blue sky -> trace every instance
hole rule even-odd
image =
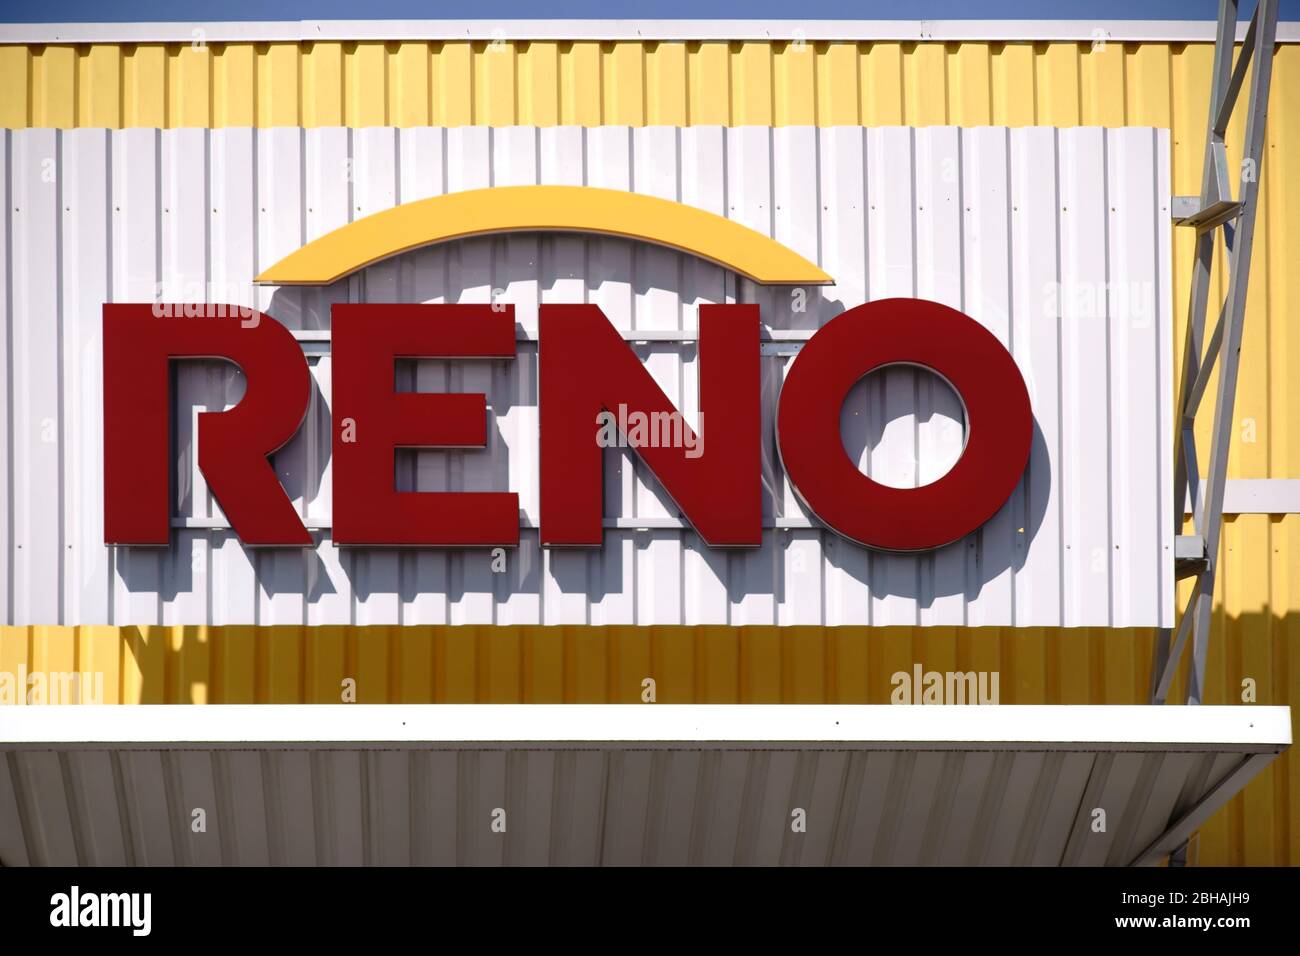
[[[1214,19],[1218,0],[958,0],[912,0],[908,4],[873,0],[604,0],[365,0],[156,0],[0,0],[0,22],[187,20],[261,20],[396,18],[532,19],[562,17],[585,18],[633,18],[852,19]],[[1282,19],[1300,19],[1300,0],[1282,0]],[[1253,8],[1253,0],[1243,0],[1243,13]]]

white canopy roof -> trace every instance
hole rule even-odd
[[[686,705],[641,705],[473,705],[23,706],[0,708],[0,859],[4,865],[191,864],[1121,864],[1159,862],[1292,741],[1287,707]]]

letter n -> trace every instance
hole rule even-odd
[[[541,305],[539,324],[540,488],[541,542],[548,546],[599,546],[602,542],[602,452],[594,423],[602,409],[616,413],[620,404],[647,416],[678,411],[598,307],[591,305]],[[756,305],[705,305],[700,308],[699,377],[702,455],[688,458],[685,447],[640,447],[635,450],[708,545],[716,546],[758,546],[761,538],[761,445],[759,309]]]

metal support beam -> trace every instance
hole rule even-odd
[[[1152,703],[1164,703],[1186,646],[1192,647],[1186,701],[1193,705],[1203,700],[1213,596],[1218,566],[1228,462],[1259,190],[1279,0],[1259,0],[1247,30],[1241,52],[1233,62],[1239,0],[1220,0],[1208,117],[1201,194],[1176,203],[1176,224],[1196,230],[1191,292],[1176,427],[1174,515],[1177,576],[1194,578],[1192,592],[1176,631],[1163,628],[1157,641],[1151,684]],[[1204,338],[1218,229],[1223,228],[1228,268],[1227,292],[1209,342]],[[1251,71],[1240,167],[1229,169],[1225,135],[1246,83],[1248,67]],[[1212,374],[1217,374],[1208,461],[1202,472],[1193,437],[1200,407],[1209,389]],[[1189,487],[1195,534],[1184,536],[1184,504],[1189,501]]]
[[[1213,788],[1177,819],[1171,821],[1166,830],[1134,858],[1130,866],[1154,866],[1167,856],[1183,851],[1183,864],[1185,864],[1185,850],[1188,838],[1250,780],[1276,758],[1276,753],[1256,753],[1245,758]]]

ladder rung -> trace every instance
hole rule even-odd
[[[1177,225],[1205,230],[1215,227],[1237,216],[1241,207],[1241,202],[1230,200],[1220,200],[1203,209],[1196,212],[1185,218],[1174,220]]]
[[[1175,575],[1179,578],[1187,577],[1195,574],[1206,565],[1206,550],[1205,539],[1199,535],[1180,535],[1175,538]]]

